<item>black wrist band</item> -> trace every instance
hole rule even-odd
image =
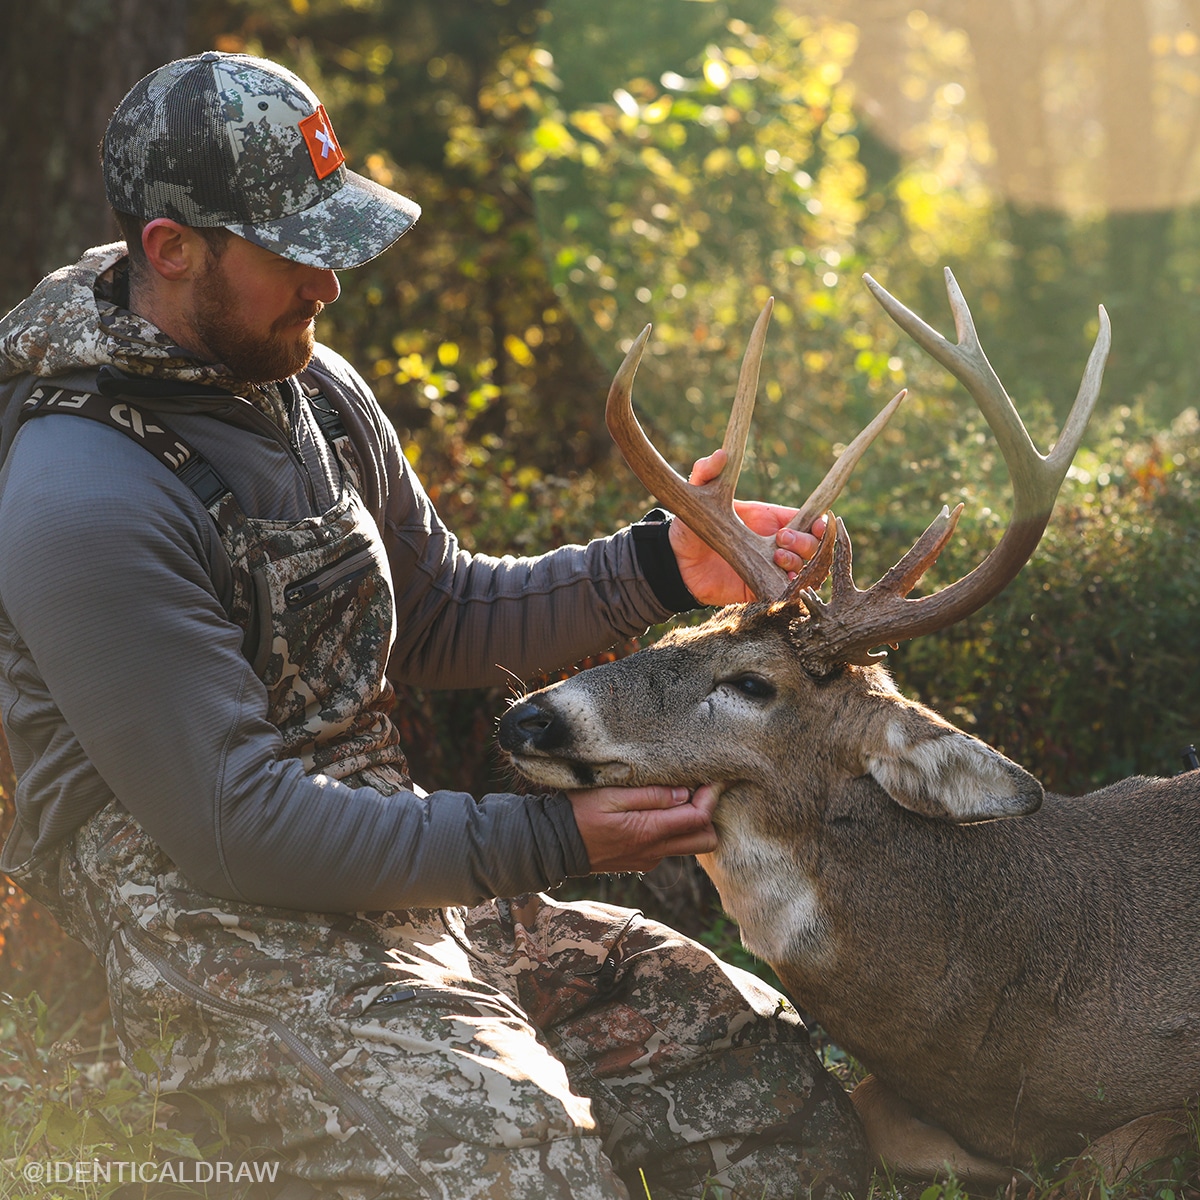
[[[663,509],[655,508],[631,527],[637,562],[660,603],[675,612],[685,612],[701,606],[683,582],[669,537],[672,514]]]

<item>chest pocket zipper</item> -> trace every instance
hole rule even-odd
[[[284,590],[284,604],[289,611],[297,611],[314,602],[338,586],[351,583],[369,573],[377,563],[370,544],[349,552],[319,571],[291,583]],[[252,594],[251,619],[243,639],[243,654],[249,661],[254,674],[263,679],[274,644],[274,628],[270,616],[272,609],[271,591],[266,572],[260,565],[251,571],[249,577]]]
[[[351,583],[365,575],[375,566],[376,562],[372,547],[368,545],[344,555],[321,570],[294,582],[284,589],[284,600],[288,609],[294,611],[309,605],[336,587]]]

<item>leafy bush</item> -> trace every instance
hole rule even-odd
[[[1195,669],[1200,647],[1200,497],[1196,485],[1200,432],[1195,410],[1187,410],[1164,432],[1147,431],[1139,412],[1122,407],[1100,423],[1079,455],[1041,545],[1018,579],[984,610],[955,628],[903,647],[895,656],[897,679],[928,704],[1025,765],[1056,790],[1085,790],[1135,773],[1169,775],[1180,769],[1182,748],[1200,739],[1200,680]],[[973,487],[958,537],[939,565],[939,576],[960,574],[982,558],[1008,508],[989,481]],[[971,520],[971,512],[990,514],[985,521]]]
[[[35,993],[19,999],[0,993],[0,1162],[9,1169],[0,1177],[1,1200],[41,1200],[50,1193],[49,1180],[24,1174],[27,1166],[87,1164],[87,1175],[54,1180],[53,1193],[59,1200],[98,1200],[144,1190],[109,1169],[107,1179],[90,1169],[93,1163],[152,1163],[162,1159],[200,1160],[203,1156],[192,1139],[160,1126],[157,1106],[116,1058],[112,1043],[87,1050],[75,1039],[55,1036],[46,1003]],[[159,1045],[138,1049],[139,1061],[154,1073],[155,1056],[169,1052],[170,1039],[165,1036]],[[155,1195],[202,1195],[201,1190],[157,1183]]]

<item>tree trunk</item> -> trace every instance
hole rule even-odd
[[[938,7],[950,21],[967,32],[975,59],[976,72],[990,139],[995,150],[997,183],[1005,197],[1028,208],[1053,207],[1058,197],[1056,172],[1046,127],[1044,57],[1049,49],[1041,9],[998,0],[978,5],[966,0],[949,0]]]
[[[75,259],[83,249],[117,236],[106,205],[97,149],[109,115],[130,86],[150,70],[187,52],[188,0],[42,0],[34,4],[13,0],[0,6],[0,74],[5,114],[0,123],[0,207],[6,232],[5,265],[0,277],[0,313],[17,303],[45,273]]]

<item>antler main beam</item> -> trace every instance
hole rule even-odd
[[[776,599],[790,587],[787,574],[774,563],[775,537],[756,534],[741,521],[734,509],[734,496],[742,465],[756,395],[760,364],[774,301],[768,300],[754,325],[742,363],[734,403],[722,446],[729,457],[719,476],[700,486],[686,481],[665,461],[649,440],[632,409],[632,382],[652,328],[648,324],[629,350],[610,387],[606,411],[608,429],[632,470],[650,493],[673,511],[731,565],[759,599]],[[826,511],[843,488],[859,459],[893,414],[906,393],[901,390],[847,448],[787,527],[807,531],[817,517]]]
[[[1060,437],[1047,456],[1037,451],[1011,401],[982,350],[968,306],[949,268],[944,274],[959,343],[953,345],[866,275],[867,286],[895,322],[969,390],[996,437],[1013,483],[1013,514],[1000,542],[974,571],[934,594],[913,600],[905,598],[950,538],[962,507],[943,511],[911,550],[869,590],[861,591],[852,582],[850,538],[839,525],[833,594],[827,605],[809,587],[800,593],[811,617],[802,634],[804,659],[809,668],[824,674],[841,664],[870,662],[872,647],[908,639],[952,625],[986,604],[1017,575],[1038,544],[1097,399],[1111,339],[1110,323],[1102,305],[1099,309],[1099,328],[1076,399]]]

